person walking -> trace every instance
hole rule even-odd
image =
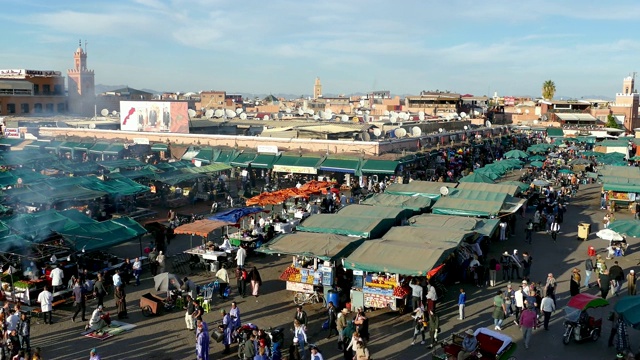
[[[195,321],[193,314],[195,311],[195,306],[191,297],[192,296],[187,294],[185,297],[186,306],[185,319],[186,328],[191,331],[196,330],[196,327],[194,323]]]
[[[505,281],[505,280],[510,281],[511,279],[511,266],[512,258],[508,252],[509,251],[505,251],[502,255],[500,259],[500,264],[502,271],[502,280]]]
[[[126,299],[126,292],[122,283],[121,285],[115,288],[114,294],[116,302],[117,312],[118,319],[128,319]]]
[[[337,318],[337,314],[335,306],[331,300],[328,304],[327,313],[328,332],[327,339],[331,338],[333,334],[333,332],[337,327],[336,322]]]
[[[537,316],[533,305],[529,305],[527,309],[523,311],[520,317],[520,325],[523,335],[524,342],[525,346],[525,349],[529,349],[531,336],[533,332],[533,330],[537,328]]]
[[[597,283],[599,287],[602,287],[602,280],[601,280],[606,270],[607,272],[607,283],[609,280],[607,266],[605,260],[601,258],[603,257],[600,255],[597,255],[596,258]]]
[[[300,354],[302,359],[306,359],[306,350],[305,345],[307,342],[307,337],[305,329],[302,325],[298,320],[294,320],[294,329],[293,342],[298,344]]]
[[[529,220],[526,224],[525,233],[525,242],[529,244],[532,244],[532,235],[534,226],[532,221],[530,218]]]
[[[262,284],[262,282],[260,274],[257,268],[254,266],[250,273],[249,272],[248,277],[250,280],[252,291],[252,295],[256,298],[256,300],[259,295],[259,289]]]
[[[500,234],[500,241],[506,241],[507,239],[507,223],[505,218],[502,218],[500,224],[499,222]]]
[[[581,281],[580,269],[574,268],[572,271],[570,283],[570,294],[572,297],[575,296],[580,293]]]
[[[307,314],[303,309],[302,305],[298,305],[296,309],[296,313],[294,316],[294,320],[297,320],[300,324],[306,328],[308,320],[307,315]]]
[[[555,306],[555,302],[551,297],[549,293],[548,292],[542,300],[540,305],[540,309],[543,313],[544,320],[543,321],[544,329],[548,331],[549,322],[551,314],[555,311],[556,307]]]
[[[244,268],[247,254],[246,250],[243,244],[238,249],[235,259],[236,261],[237,267],[242,268]]]
[[[25,311],[20,314],[20,320],[17,329],[20,340],[21,348],[27,352],[31,352],[30,341],[30,319]]]
[[[458,320],[464,320],[465,315],[464,317],[465,311],[464,313],[466,301],[466,294],[463,288],[460,288],[460,293],[458,299],[458,305],[459,315]]]
[[[159,251],[158,254],[157,258],[158,268],[158,273],[164,273],[165,271],[165,265],[166,257],[163,252],[164,251]]]
[[[514,292],[515,310],[515,318],[514,323],[519,326],[520,318],[520,317],[524,308],[524,299],[523,286],[519,284],[519,289]]]
[[[492,316],[495,325],[494,330],[502,330],[501,327],[503,321],[504,321],[506,314],[506,308],[502,292],[499,289],[493,299],[493,307],[494,305]]]
[[[132,265],[132,272],[136,282],[135,282],[134,286],[139,286],[140,284],[140,279],[142,272],[142,263],[139,257],[136,257]]]
[[[409,286],[411,287],[412,291],[412,310],[415,310],[414,311],[420,307],[423,295],[423,288],[418,282],[416,278],[413,278]]]
[[[608,294],[610,290],[611,280],[610,282],[609,270],[604,270],[604,274],[603,272],[599,277],[600,288],[601,298],[606,299]]]
[[[229,277],[228,272],[226,268],[226,265],[223,265],[216,273],[215,275],[219,284],[219,296],[221,299],[225,299],[225,291],[229,283]]]
[[[592,260],[589,256],[585,261],[585,277],[584,286],[588,288],[592,287],[590,286],[590,280],[594,270],[594,265]]]
[[[429,344],[428,349],[433,349],[437,343],[437,339],[439,331],[440,331],[439,326],[439,319],[437,315],[433,312],[431,310],[429,313],[428,320],[429,318],[428,324],[431,343]]]
[[[52,317],[52,308],[53,298],[52,294],[49,290],[49,286],[45,286],[44,290],[38,295],[37,303],[38,301],[41,306],[41,310],[45,324],[53,324]],[[47,319],[48,316],[48,321]]]
[[[347,325],[347,316],[349,312],[349,311],[345,306],[338,315],[336,323],[336,325],[338,333],[338,350],[342,350],[344,345],[344,336],[343,332]]]
[[[413,337],[411,345],[415,345],[416,340],[419,334],[421,336],[421,343],[419,344],[425,345],[425,326],[426,320],[425,316],[424,309],[418,306],[413,312],[415,315],[412,316],[414,320],[414,328]]]
[[[493,256],[489,262],[489,284],[491,287],[495,286],[495,285],[497,281],[497,270],[498,262]]]
[[[83,322],[89,321],[86,318],[86,291],[84,287],[80,283],[79,279],[75,281],[73,290],[72,290],[74,298],[74,303],[75,311],[72,317],[72,322],[74,322],[78,314],[82,311],[82,316],[81,318]]]
[[[201,320],[197,320],[196,343],[196,354],[197,360],[209,360],[209,349],[210,343],[207,323]]]
[[[154,247],[148,256],[149,260],[150,271],[153,277],[154,276],[158,274],[158,264],[157,262],[158,252],[157,248]]]
[[[550,295],[548,296],[552,298],[555,306],[556,300],[556,295],[555,297],[556,289],[556,284],[557,286],[556,280],[551,272],[550,274],[549,272],[546,282],[544,290],[544,295]]]
[[[240,267],[237,267],[235,273],[238,291],[239,295],[240,295],[244,298],[246,295],[246,289],[247,273],[245,269]]]
[[[532,263],[532,258],[528,252],[523,252],[522,261],[523,272],[522,277],[524,279],[529,279]]]
[[[550,226],[551,237],[555,243],[557,240],[557,236],[560,230],[560,225],[555,217],[554,218],[554,219]]]
[[[233,323],[230,316],[225,312],[227,311],[221,308],[220,313],[222,317],[222,322],[218,329],[222,331],[223,337],[222,343],[224,347],[223,355],[229,354],[231,350],[230,351],[230,346],[233,341],[232,337],[233,331]],[[245,343],[245,348],[247,345]]]
[[[511,284],[508,284],[506,289],[503,294],[506,311],[506,317],[508,317],[512,315],[514,311],[515,301],[515,292],[513,289]]]
[[[614,261],[614,265],[609,269],[609,277],[612,282],[613,287],[612,291],[615,296],[618,296],[622,283],[624,279],[624,273],[623,269],[619,266],[618,261]]]
[[[634,271],[632,268],[627,276],[627,283],[628,295],[636,295],[636,276]]]

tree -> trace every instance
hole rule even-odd
[[[542,88],[542,97],[546,100],[552,100],[555,94],[556,90],[555,84],[552,80],[548,80],[543,83]]]
[[[616,121],[614,115],[610,114],[609,114],[607,118],[606,128],[612,128],[619,129],[620,127],[620,126]]]

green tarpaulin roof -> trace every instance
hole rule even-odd
[[[396,195],[384,193],[379,193],[368,197],[361,203],[365,205],[376,205],[383,206],[398,207],[411,210],[418,213],[428,211],[433,202],[430,198],[422,196],[416,196]]]
[[[221,150],[217,156],[214,161],[218,163],[225,163],[229,164],[236,156],[237,152],[236,150]]]
[[[25,145],[24,148],[25,149],[31,148],[34,149],[40,149],[44,147],[45,146],[50,145],[50,142],[46,141],[34,141],[30,143]]]
[[[411,210],[397,207],[389,207],[370,205],[351,204],[341,208],[338,212],[339,216],[356,217],[390,218],[398,221],[404,218],[407,218],[414,214]]]
[[[144,178],[151,179],[155,178],[156,172],[153,170],[149,168],[143,168],[145,169],[136,170],[132,170],[117,172],[113,172],[108,175],[113,178],[113,175],[118,174],[124,177],[131,179],[137,179]]]
[[[549,137],[563,137],[564,135],[563,129],[561,128],[556,128],[550,127],[546,129],[548,138]]]
[[[353,252],[365,239],[341,235],[299,232],[296,233],[282,235],[269,242],[257,250],[257,251],[269,254],[285,254],[303,256],[318,258],[325,261],[334,261],[347,256]]]
[[[156,143],[151,145],[151,151],[155,152],[166,151],[164,152],[168,151],[168,145],[166,144],[160,143]]]
[[[484,219],[447,215],[423,214],[424,215],[415,216],[409,219],[411,226],[432,228],[435,229],[448,229],[464,231],[474,231],[487,236],[492,236],[499,224],[499,220],[495,219]]]
[[[473,173],[463,177],[459,180],[459,183],[487,183],[491,184],[495,181],[493,179],[487,176],[477,172],[473,172]]]
[[[258,153],[240,153],[229,163],[231,166],[240,167],[248,167],[251,162],[256,158],[257,154]]]
[[[75,151],[86,151],[94,146],[94,143],[78,143],[74,148]]]
[[[92,154],[102,154],[110,145],[110,143],[103,142],[99,142],[94,145],[94,146],[90,148],[88,152]]]
[[[39,242],[45,240],[50,236],[52,232],[59,232],[67,226],[78,226],[77,224],[60,214],[55,210],[46,210],[29,214],[17,214],[2,220],[3,223],[12,230],[12,232],[35,242]]]
[[[31,164],[38,162],[43,163],[49,163],[53,162],[57,160],[55,156],[51,154],[41,152],[37,150],[31,149],[26,150],[5,152],[0,156],[0,165],[10,166],[13,165],[19,165],[23,166],[27,165],[32,166]]]
[[[390,229],[383,237],[383,239],[419,243],[424,245],[432,249],[438,249],[447,250],[455,248],[459,245],[466,239],[475,236],[474,231],[466,231],[444,228],[438,230],[431,228],[404,226],[397,226]]]
[[[457,187],[456,183],[435,182],[425,181],[420,181],[416,180],[406,184],[400,184],[396,183],[388,185],[384,192],[386,193],[394,195],[403,195],[414,196],[412,195],[425,196],[434,199],[440,197],[440,189],[445,186],[451,189]]]
[[[361,174],[381,174],[394,175],[396,170],[400,163],[399,161],[391,160],[381,160],[369,159],[364,162],[360,170]]]
[[[72,151],[79,143],[76,142],[66,141],[59,145],[58,149]]]
[[[319,168],[319,170],[332,172],[349,173],[354,174],[358,174],[361,162],[361,159],[347,158],[326,158],[322,163]]]
[[[629,146],[629,141],[627,140],[604,140],[600,142],[595,145],[609,147],[623,147],[625,148]]]
[[[640,184],[627,184],[609,183],[605,183],[602,188],[606,191],[611,191],[629,193],[640,193]]]
[[[477,216],[488,217],[497,215],[500,211],[504,203],[499,201],[473,200],[463,198],[445,197],[441,197],[432,208],[432,212],[435,214],[451,215],[466,216]]]
[[[43,147],[47,150],[57,150],[58,148],[63,142],[59,141],[52,141],[50,142]]]
[[[125,149],[124,144],[120,143],[113,143],[106,149],[105,149],[103,153],[106,155],[117,155]]]
[[[206,148],[202,148],[193,158],[193,160],[195,160],[207,162],[212,162],[214,158],[215,154],[216,155],[213,148],[208,147]]]
[[[379,219],[368,217],[349,217],[336,214],[316,214],[309,217],[296,227],[298,231],[309,232],[323,233],[374,238],[382,236],[388,229],[395,225],[396,219]]]
[[[505,183],[487,184],[489,183],[460,183],[456,189],[475,191],[485,192],[486,191],[497,193],[503,193],[512,196],[514,196],[520,193],[520,189],[517,185]]]
[[[344,265],[346,269],[360,270],[370,272],[381,272],[405,275],[424,276],[433,268],[441,263],[449,254],[448,252],[440,249],[431,249],[424,245],[418,243],[390,240],[369,240],[360,245],[353,253],[344,260]]]
[[[60,211],[59,214],[73,221],[80,225],[87,224],[94,224],[99,222],[87,216],[79,211],[75,209],[67,209],[69,210]]]
[[[598,169],[598,174],[601,176],[610,176],[635,179],[640,179],[640,168],[635,167],[604,166]]]
[[[192,173],[201,174],[209,174],[231,169],[232,167],[226,164],[222,163],[213,163],[215,164],[211,164],[199,167],[191,167],[184,170],[187,170]]]
[[[121,159],[119,160],[115,160],[98,162],[97,164],[100,166],[110,170],[121,168],[129,168],[142,167],[148,165],[135,159]]]
[[[261,169],[271,169],[276,161],[278,157],[274,154],[259,154],[255,157],[256,158],[252,160],[251,165],[252,168]]]
[[[90,183],[82,185],[83,187],[94,190],[99,191],[105,192],[111,196],[127,196],[139,194],[144,193],[150,191],[149,187],[139,184],[127,178],[121,178],[119,179],[114,179],[98,182]]]
[[[76,250],[83,250],[87,252],[105,249],[124,243],[141,236],[145,234],[146,230],[136,222],[129,218],[124,217],[93,224],[85,224],[80,226],[63,229],[57,232],[61,234],[72,244]]]
[[[24,141],[23,139],[13,138],[0,138],[0,146],[10,147],[15,146],[22,143]]]
[[[191,172],[186,169],[180,169],[156,174],[154,179],[163,183],[170,185],[175,185],[185,181],[190,181],[201,178],[205,177],[208,175],[195,173]]]

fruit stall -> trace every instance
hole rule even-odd
[[[316,261],[316,268],[312,267],[308,268],[300,265],[305,263],[294,258],[293,264],[285,269],[280,276],[280,279],[286,281],[286,289],[290,291],[309,293],[313,293],[314,289],[314,286],[331,286],[333,282],[333,274],[334,272],[330,266],[318,266]]]
[[[388,308],[392,310],[399,310],[402,312],[407,302],[407,298],[411,291],[409,287],[400,283],[400,275],[369,273],[363,276],[362,290],[364,307],[377,309],[384,308]]]

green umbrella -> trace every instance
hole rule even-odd
[[[493,179],[487,176],[480,173],[475,172],[471,174],[461,178],[459,181],[461,183],[467,182],[476,183],[494,183]]]
[[[615,312],[619,314],[625,323],[631,326],[636,329],[640,328],[640,297],[636,296],[628,296],[622,298],[618,300],[614,308]]]
[[[605,154],[600,152],[590,151],[585,151],[581,153],[581,154],[585,156],[604,156]]]
[[[640,238],[640,220],[615,220],[609,224],[608,229],[612,230],[620,234],[633,237]]]
[[[558,173],[567,174],[573,174],[573,171],[572,171],[568,169],[562,169],[558,171]]]
[[[534,161],[529,164],[533,167],[543,167],[544,163],[540,161]]]
[[[533,161],[542,161],[546,160],[546,157],[541,155],[536,155],[529,157],[528,160]]]
[[[570,162],[570,165],[589,165],[591,162],[589,160],[583,159],[575,159]]]
[[[495,171],[487,168],[479,168],[474,171],[474,173],[478,173],[483,175],[491,179],[491,180],[495,180],[501,177],[503,175]]]
[[[523,151],[519,150],[513,150],[509,151],[504,154],[504,158],[511,159],[526,159],[528,156],[528,154]]]

